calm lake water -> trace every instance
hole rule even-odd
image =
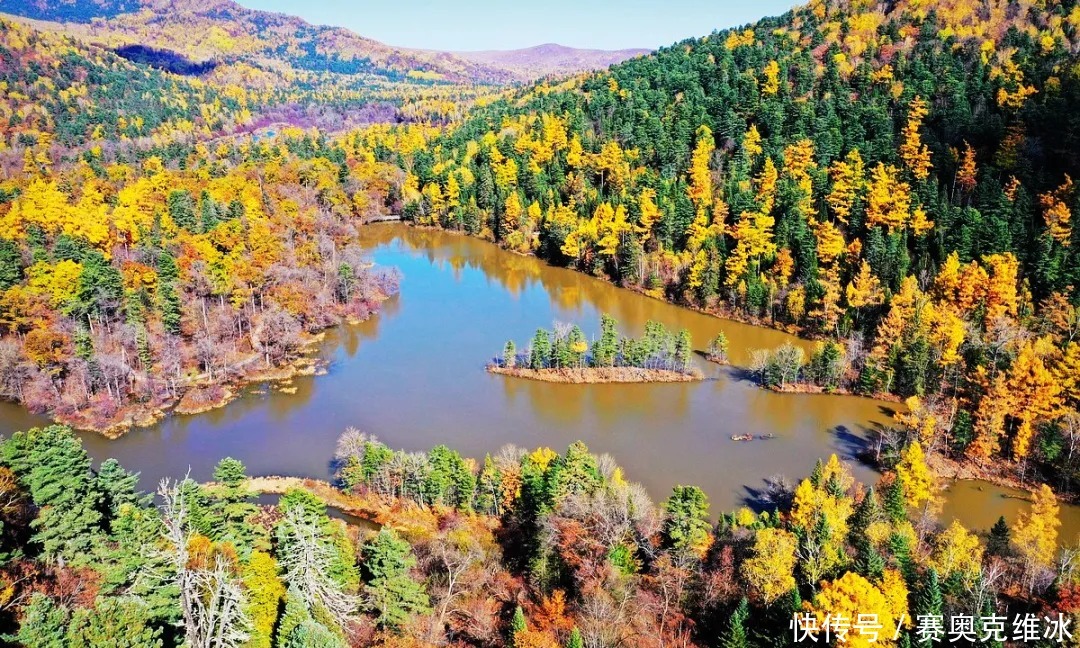
[[[512,337],[522,348],[538,326],[548,328],[556,321],[578,323],[589,337],[597,334],[600,312],[612,313],[625,333],[639,336],[647,320],[656,320],[673,329],[689,328],[697,350],[722,330],[730,341],[732,363],[745,366],[753,348],[772,348],[788,341],[810,348],[810,344],[784,333],[714,318],[627,291],[574,271],[550,267],[536,259],[512,254],[474,238],[392,224],[368,226],[364,240],[376,265],[402,271],[401,292],[371,321],[330,331],[319,353],[330,362],[328,375],[296,379],[296,393],[250,393],[223,408],[196,416],[172,416],[152,428],[136,429],[113,442],[95,434],[83,434],[84,444],[97,461],[112,455],[129,469],[141,471],[143,487],[152,488],[161,477],[208,479],[216,462],[227,455],[243,460],[250,473],[328,478],[336,439],[347,426],[357,426],[395,448],[422,450],[441,443],[478,459],[510,443],[529,448],[545,445],[560,451],[579,438],[596,453],[612,453],[629,478],[643,483],[656,500],[662,500],[677,483],[704,487],[716,512],[752,502],[768,477],[783,474],[793,481],[810,473],[817,458],[853,456],[873,428],[890,422],[893,404],[846,396],[778,394],[758,388],[737,370],[694,358],[708,379],[695,383],[628,385],[559,385],[491,375],[483,367]],[[5,402],[0,405],[0,434],[47,422]],[[978,518],[977,528],[987,528],[1007,507],[1001,501],[981,499],[992,513]],[[948,512],[962,518],[979,501],[967,496]],[[731,434],[776,434],[776,439],[733,443]],[[878,477],[868,466],[852,463],[856,478],[872,482]]]

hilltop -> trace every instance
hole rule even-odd
[[[523,80],[530,80],[542,77],[566,75],[579,72],[603,69],[631,58],[648,54],[650,50],[641,48],[616,50],[603,50],[574,48],[552,43],[548,43],[527,48],[508,50],[467,51],[455,52],[458,57],[491,67],[510,71]]]
[[[988,460],[1035,461],[1047,475],[1078,474],[1079,465],[1053,449],[1055,435],[1071,428],[1079,406],[1080,239],[1072,215],[1080,206],[1072,179],[1080,176],[1076,106],[1080,104],[1080,9],[1075,2],[1040,3],[990,0],[974,11],[964,2],[815,0],[778,17],[684,41],[596,73],[537,83],[472,111],[464,122],[430,144],[437,155],[406,158],[405,213],[418,223],[458,229],[652,295],[709,312],[801,333],[823,341],[809,358],[791,349],[761,352],[752,372],[767,386],[843,391],[906,399],[913,413],[904,420],[926,444],[957,460],[985,466]]]
[[[236,82],[259,86],[281,86],[303,81],[312,74],[330,74],[362,80],[366,77],[394,81],[504,83],[515,79],[512,74],[445,53],[393,47],[358,35],[344,28],[313,25],[295,16],[249,9],[231,0],[81,0],[53,3],[25,3],[14,0],[0,0],[0,12],[33,20],[35,28],[67,34],[88,43],[122,52],[129,47],[153,48],[161,59],[180,57],[195,64],[207,64],[212,80]]]

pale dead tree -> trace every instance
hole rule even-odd
[[[347,462],[352,460],[358,463],[362,462],[366,449],[369,444],[377,443],[378,439],[374,435],[369,435],[350,425],[339,438],[336,445],[335,458],[342,462]]]
[[[770,357],[770,352],[766,349],[750,349],[750,359],[749,370],[754,374],[758,376],[759,380],[763,380],[765,370],[769,363]]]
[[[973,579],[967,587],[973,601],[975,610],[982,610],[987,600],[994,598],[995,594],[999,589],[999,585],[1008,573],[1009,569],[1007,562],[999,558],[992,558],[981,567],[977,578]]]
[[[354,618],[360,603],[359,597],[344,591],[332,576],[335,559],[334,551],[317,520],[310,519],[302,507],[293,507],[282,522],[278,554],[283,574],[282,579],[289,588],[299,593],[305,605],[312,610],[322,609],[343,628]]]
[[[215,557],[209,566],[192,565],[188,549],[191,535],[187,528],[188,507],[182,485],[167,479],[161,481],[158,493],[161,499],[161,515],[164,528],[163,534],[167,547],[164,558],[169,562],[175,574],[174,581],[179,591],[186,642],[192,648],[239,648],[247,643],[249,622],[243,610],[244,602],[241,587],[232,574],[231,566],[220,557]]]
[[[585,648],[606,648],[629,645],[636,632],[634,628],[631,601],[631,593],[628,588],[622,588],[612,593],[600,590],[587,597],[582,603],[579,619],[579,628]]]
[[[460,612],[454,602],[465,593],[462,583],[463,577],[475,567],[483,567],[485,552],[476,537],[463,528],[449,530],[444,538],[437,538],[420,546],[421,563],[425,571],[429,573],[433,595],[439,611],[437,623],[432,626],[429,641],[438,642],[435,633],[443,630],[451,617]]]
[[[1077,558],[1080,557],[1080,548],[1076,547],[1066,547],[1061,549],[1057,557],[1057,573],[1059,582],[1067,583],[1072,582],[1077,569]]]
[[[641,547],[648,554],[650,550],[647,539],[659,532],[662,524],[661,516],[643,488],[635,483],[616,483],[590,494],[572,494],[558,504],[557,515],[579,521],[589,533],[601,543],[609,547],[627,543]]]

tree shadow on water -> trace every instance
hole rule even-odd
[[[742,486],[743,492],[741,502],[756,513],[769,512],[777,510],[788,510],[791,505],[794,492],[794,484],[789,481],[787,477],[782,474],[776,474],[762,480],[762,485],[758,487],[746,485]]]

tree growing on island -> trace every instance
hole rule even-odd
[[[721,331],[717,335],[710,343],[707,352],[706,357],[711,361],[726,365],[728,358],[729,342],[725,334]]]
[[[693,349],[690,332],[686,328],[674,334],[660,323],[653,321],[646,322],[644,334],[641,338],[619,337],[617,330],[617,321],[606,313],[601,316],[600,336],[590,346],[580,326],[557,322],[551,330],[537,329],[525,354],[521,356],[526,368],[532,370],[597,369],[622,367],[691,373]],[[522,366],[513,341],[508,341],[497,359],[499,368],[512,369]]]

